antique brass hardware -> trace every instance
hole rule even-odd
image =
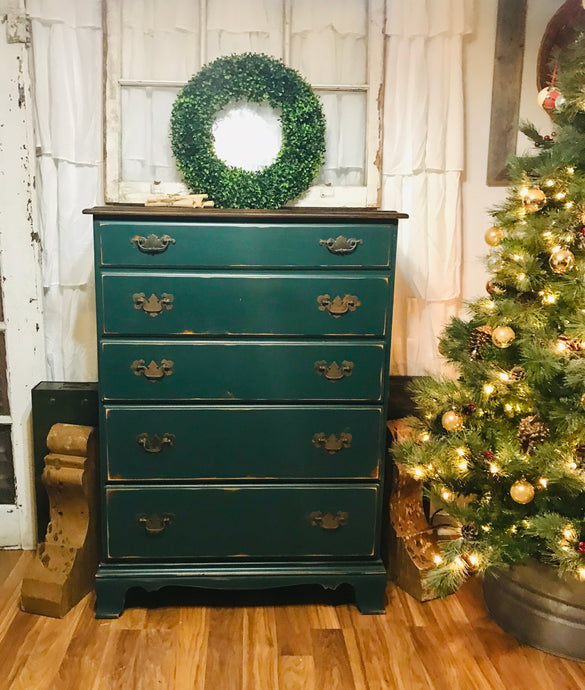
[[[330,381],[337,381],[347,377],[351,376],[354,366],[353,362],[347,361],[344,360],[340,367],[335,361],[330,364],[323,360],[315,362],[314,367],[315,371],[319,376],[323,376]]]
[[[339,318],[350,311],[355,311],[357,307],[361,305],[360,300],[355,296],[347,294],[343,297],[337,296],[332,300],[328,294],[318,296],[317,301],[319,310],[326,311],[335,318]]]
[[[348,513],[339,510],[335,516],[330,513],[323,514],[321,511],[315,511],[310,514],[311,522],[314,526],[318,526],[325,530],[335,530],[347,523]]]
[[[341,255],[345,255],[353,253],[359,245],[363,245],[363,239],[347,238],[341,235],[336,238],[320,239],[319,244],[326,247],[332,254]]]
[[[151,437],[146,433],[141,433],[136,436],[136,443],[142,447],[145,452],[153,454],[157,454],[161,453],[165,446],[172,447],[175,441],[175,435],[168,433],[164,433],[160,438],[156,433]]]
[[[145,293],[134,293],[132,297],[134,303],[135,309],[142,310],[151,317],[155,317],[163,311],[166,310],[170,310],[173,308],[174,296],[167,293],[162,293],[160,300],[154,293],[148,299],[145,297]]]
[[[344,432],[337,436],[334,433],[327,437],[324,433],[320,432],[314,435],[312,439],[313,444],[317,447],[322,448],[330,454],[337,452],[345,448],[351,447],[352,435]]]
[[[157,254],[166,251],[169,245],[177,243],[175,239],[166,234],[160,237],[154,234],[151,234],[146,237],[140,236],[138,235],[131,238],[131,242],[140,252],[148,254]]]
[[[138,376],[143,375],[148,381],[155,382],[162,379],[165,375],[170,376],[173,372],[174,362],[163,358],[160,365],[158,365],[153,361],[147,366],[144,359],[133,361],[130,367],[137,377]]]
[[[145,515],[137,515],[137,522],[144,527],[146,533],[152,535],[156,535],[160,534],[174,521],[175,517],[173,513],[164,513],[160,516],[155,514],[149,516]]]

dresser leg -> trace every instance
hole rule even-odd
[[[381,614],[385,613],[385,599],[386,579],[378,578],[365,578],[351,583],[354,589],[355,601],[357,607],[362,614]]]
[[[118,618],[122,612],[124,608],[127,589],[125,584],[101,580],[97,579],[95,585],[96,592],[95,615],[96,619],[109,619]]]

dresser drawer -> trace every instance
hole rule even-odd
[[[291,485],[284,487],[258,486],[174,487],[106,488],[106,509],[107,553],[109,558],[118,559],[140,558],[145,559],[186,558],[190,559],[223,558],[257,559],[275,557],[365,557],[374,555],[377,518],[376,512],[379,488],[374,485],[357,487],[326,485],[315,486]]]
[[[367,343],[343,340],[323,343],[260,341],[157,341],[102,341],[100,349],[101,395],[104,400],[185,401],[213,400],[238,401],[255,400],[288,401],[336,400],[377,402],[382,399],[386,354],[384,343],[373,341]]]
[[[318,275],[303,273],[288,274],[180,273],[108,273],[102,274],[102,294],[103,332],[107,335],[174,335],[197,334],[224,335],[336,335],[385,336],[388,325],[388,310],[391,296],[388,276],[383,275],[353,274]]]
[[[108,481],[153,480],[273,479],[375,479],[379,476],[384,422],[381,408],[300,406],[264,406],[253,407],[219,406],[160,406],[106,407],[102,441],[105,446]]]
[[[325,224],[295,223],[287,224],[267,223],[249,224],[229,223],[132,222],[105,220],[96,223],[96,254],[98,262],[103,266],[184,267],[348,267],[388,267],[394,264],[396,224],[386,225],[332,223]]]

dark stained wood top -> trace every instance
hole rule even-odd
[[[141,204],[131,205],[112,204],[86,209],[82,212],[101,218],[122,219],[127,217],[179,219],[193,218],[204,219],[208,221],[220,220],[253,219],[261,221],[286,222],[294,221],[301,222],[309,222],[313,220],[326,221],[343,221],[351,220],[383,223],[392,220],[409,218],[407,214],[370,208],[334,208],[320,207],[284,208],[275,210],[269,209],[230,209],[208,208],[203,209],[167,206],[146,206]]]

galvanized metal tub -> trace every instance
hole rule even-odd
[[[552,654],[579,661],[585,661],[585,583],[572,577],[560,577],[555,569],[539,563],[530,563],[526,565],[502,569],[491,568],[486,574],[483,583],[484,597],[489,613],[500,626],[520,642]]]

